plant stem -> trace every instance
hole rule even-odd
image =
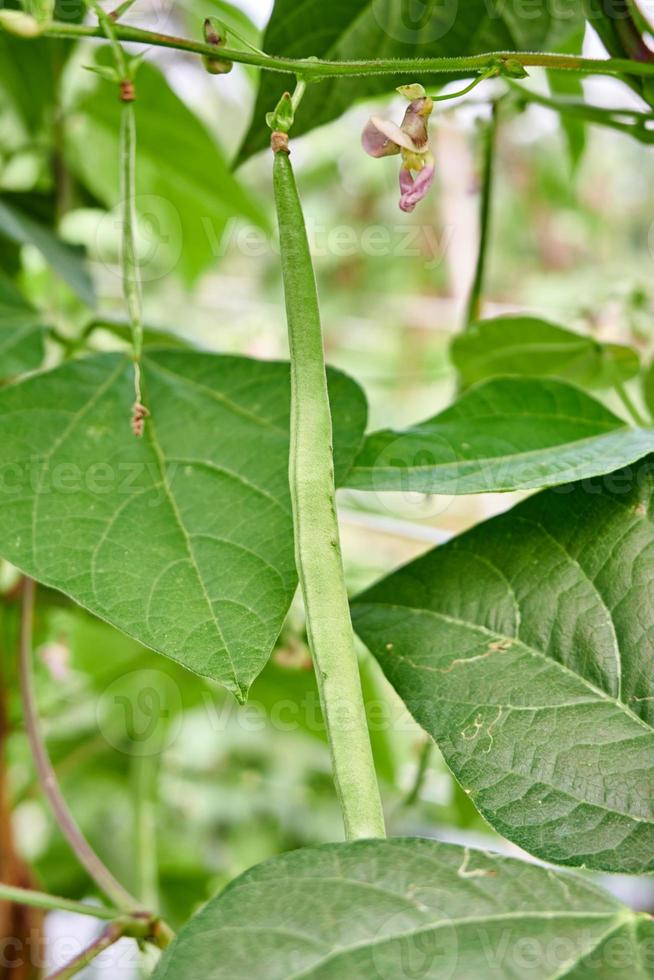
[[[109,42],[113,52],[116,67],[122,79],[127,78],[127,60],[120,44],[115,30],[114,21],[112,17],[106,13],[97,0],[87,0],[89,6],[96,13],[100,27],[102,33]]]
[[[137,895],[148,908],[157,908],[159,904],[158,878],[156,807],[155,802],[158,772],[158,756],[134,756],[132,764],[133,770],[134,792],[136,863],[138,874]]]
[[[460,57],[389,59],[371,60],[339,61],[286,58],[223,47],[220,56],[227,60],[302,77],[308,82],[336,76],[402,75],[476,72],[491,67],[504,60],[514,61],[524,66],[577,71],[590,74],[654,76],[654,64],[621,58],[595,59],[563,54],[513,51],[492,52]],[[113,24],[114,35],[120,40],[170,48],[210,57],[217,55],[215,48],[205,43],[120,24]],[[103,29],[91,26],[53,22],[42,31],[41,36],[72,38],[106,38]]]
[[[427,735],[421,749],[415,776],[413,784],[402,802],[402,807],[410,807],[414,805],[419,798],[425,780],[434,746],[434,741]]]
[[[69,899],[53,896],[44,893],[0,883],[0,900],[48,911],[65,911],[107,921],[113,921],[123,917],[124,913],[119,910],[77,902]]]
[[[100,935],[64,967],[49,975],[45,980],[68,980],[79,973],[103,952],[112,946],[127,934],[124,923],[117,921],[104,928]]]
[[[281,257],[285,291],[291,362],[291,437],[289,474],[294,522],[296,563],[306,610],[308,638],[314,660],[323,713],[330,744],[334,776],[348,840],[385,836],[384,820],[371,749],[344,576],[336,511],[332,448],[332,429],[317,291],[301,205],[287,149],[280,149],[274,157],[274,189],[280,232]]]
[[[469,326],[480,318],[486,266],[487,249],[489,236],[492,198],[494,162],[499,112],[498,104],[496,100],[492,104],[491,119],[485,124],[483,136],[483,168],[480,204],[480,216],[479,245],[475,271],[467,306],[465,318],[465,327]]]
[[[140,365],[143,337],[141,280],[136,248],[135,172],[136,126],[133,102],[124,102],[122,108],[120,146],[121,194],[123,203],[122,224],[122,246],[121,251],[123,291],[130,321],[132,326],[135,394],[136,403],[141,403],[142,399],[140,377]]]
[[[480,83],[492,77],[496,72],[489,69],[489,70],[483,72],[468,85],[462,89],[451,93],[440,95],[433,95],[429,97],[435,102],[452,100],[463,96],[474,90]]]
[[[291,100],[294,112],[297,112],[306,91],[306,82],[300,78],[296,78],[296,85],[291,97]]]
[[[31,667],[35,586],[33,580],[25,577],[23,587],[23,597],[20,645],[20,667],[21,687],[25,724],[31,750],[41,785],[61,831],[79,860],[90,876],[111,901],[124,910],[140,909],[140,905],[114,877],[91,847],[79,828],[62,794],[41,733]]]
[[[654,113],[640,111],[628,108],[607,108],[588,104],[579,100],[562,98],[556,99],[517,83],[510,79],[504,80],[522,101],[535,103],[553,111],[625,133],[646,144],[654,143],[654,128],[646,129],[646,123],[654,124]],[[622,121],[630,118],[632,122]]]
[[[142,288],[136,246],[136,124],[134,108],[134,86],[130,76],[128,60],[119,40],[119,28],[113,17],[105,13],[98,0],[86,0],[97,15],[101,32],[110,42],[119,79],[119,92],[122,105],[119,150],[119,156],[122,208],[121,271],[123,293],[132,330],[135,401],[132,427],[135,435],[142,435],[144,418],[147,413],[142,407],[141,373],[140,367],[143,337],[142,316]]]

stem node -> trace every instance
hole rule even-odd
[[[281,153],[290,154],[289,138],[287,133],[276,131],[271,134],[271,147],[274,154]]]

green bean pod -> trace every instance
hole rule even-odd
[[[317,291],[303,214],[284,134],[273,133],[274,189],[279,228],[291,363],[291,433],[289,475],[295,534],[296,565],[305,605],[309,642],[313,657],[330,746],[336,788],[342,808],[347,840],[385,836],[384,820],[371,749],[344,576],[336,509],[332,443],[332,428]]]

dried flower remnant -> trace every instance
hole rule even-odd
[[[131,422],[132,433],[139,439],[144,435],[145,421],[150,414],[149,410],[140,401],[136,401],[133,407],[133,412]]]
[[[429,144],[428,121],[433,109],[433,102],[420,84],[399,87],[398,91],[410,100],[401,126],[375,116],[371,117],[362,135],[362,147],[371,156],[377,158],[400,154],[402,158],[399,181],[401,192],[399,207],[406,212],[412,212],[429,190],[433,182],[435,171],[434,159]]]

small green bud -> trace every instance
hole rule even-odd
[[[0,28],[13,35],[24,38],[33,38],[39,36],[41,32],[41,26],[37,20],[33,17],[20,11],[12,10],[0,10]]]
[[[500,60],[499,65],[499,74],[512,78],[520,79],[528,77],[528,73],[523,65],[516,58],[508,58]]]
[[[84,69],[98,75],[102,78],[113,83],[118,83],[120,79],[118,74],[114,67],[95,65],[84,65]]]
[[[397,87],[396,91],[410,102],[412,102],[426,97],[426,92],[423,86],[418,83],[411,84]]]
[[[222,21],[215,17],[207,17],[204,21],[203,27],[205,42],[217,47],[225,46],[227,40],[227,30]]]
[[[204,19],[203,29],[205,42],[217,48],[223,47],[226,43],[227,37],[227,30],[220,20],[214,17],[208,17]],[[233,62],[221,58],[203,57],[204,67],[210,74],[217,75],[229,73],[233,67]]]
[[[294,109],[292,99],[289,92],[285,92],[279,101],[274,111],[266,114],[266,122],[269,128],[274,132],[288,133],[293,125],[294,119]]]

